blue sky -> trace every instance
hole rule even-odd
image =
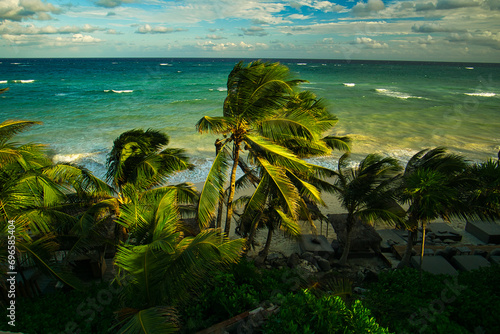
[[[0,57],[201,57],[339,59],[410,60],[485,62],[500,62],[500,0],[420,0],[390,1],[380,0],[346,1],[297,0],[292,1],[226,0],[0,0]]]

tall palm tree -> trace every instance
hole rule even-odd
[[[340,262],[343,266],[346,264],[350,249],[353,228],[357,218],[369,222],[379,219],[389,222],[395,223],[399,222],[401,218],[392,205],[394,196],[394,183],[401,168],[396,160],[388,157],[384,158],[375,154],[369,154],[355,167],[351,168],[347,168],[347,160],[350,154],[346,153],[339,160],[337,171],[331,171],[331,175],[336,177],[332,187],[333,192],[337,195],[343,208],[347,210],[347,218],[345,224],[346,238],[344,247]]]
[[[440,216],[446,216],[459,214],[464,203],[461,199],[461,187],[465,186],[464,172],[468,166],[465,159],[458,155],[448,153],[446,149],[442,147],[430,149],[425,149],[415,154],[408,162],[403,173],[399,190],[399,200],[404,204],[408,204],[406,227],[409,231],[409,235],[406,249],[399,267],[408,266],[412,252],[413,242],[417,236],[419,226],[421,226],[423,234],[421,256],[422,260],[425,244],[425,229],[427,222]]]
[[[184,227],[179,220],[179,213],[177,205],[177,189],[173,188],[161,194],[150,192],[140,200],[132,200],[123,206],[119,222],[130,230],[130,238],[119,247],[115,260],[118,270],[117,281],[125,286],[121,294],[126,306],[118,312],[123,318],[122,333],[169,333],[177,330],[174,307],[176,303],[186,298],[200,286],[209,271],[223,267],[238,260],[240,256],[243,243],[241,239],[230,241],[225,237],[221,237],[220,232],[206,229],[194,237],[185,237],[183,233]]]
[[[306,174],[312,168],[298,156],[328,154],[332,146],[348,146],[344,139],[331,136],[322,141],[321,134],[335,125],[337,119],[327,112],[316,97],[311,93],[297,93],[293,90],[303,80],[290,80],[288,68],[278,63],[264,63],[257,61],[244,66],[241,62],[235,66],[228,78],[228,93],[224,105],[222,117],[203,117],[197,124],[198,132],[210,132],[224,135],[225,139],[219,142],[218,152],[203,188],[199,202],[198,219],[202,228],[207,226],[214,215],[214,208],[224,191],[225,183],[229,172],[229,186],[227,194],[225,233],[229,233],[233,214],[233,203],[236,184],[236,171],[239,164],[246,175],[251,176],[248,166],[241,161],[242,152],[246,151],[248,158],[262,170],[266,170],[266,183],[269,179],[276,185],[281,184],[281,192],[287,187],[283,182],[287,177],[285,170]],[[294,215],[297,209],[294,199],[287,200],[287,214]],[[254,176],[252,181],[257,187],[256,192],[263,190],[263,186],[257,185],[262,181]]]

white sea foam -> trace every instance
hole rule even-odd
[[[376,92],[383,95],[390,97],[402,99],[407,99],[411,98],[422,99],[422,97],[413,96],[409,94],[391,90],[387,89],[383,89],[381,88],[379,89],[375,89]]]
[[[465,69],[469,70],[473,70],[475,68],[473,67],[465,67]]]
[[[104,90],[104,92],[109,93],[109,92],[121,94],[122,93],[132,93],[135,91],[133,90]]]
[[[0,84],[6,84],[9,82],[6,80],[2,80],[1,79]]]
[[[495,97],[496,95],[495,93],[489,92],[477,92],[475,93],[464,93],[464,94],[469,96],[486,97]]]
[[[297,63],[298,66],[305,66],[308,64],[306,63]]]
[[[32,83],[36,81],[32,79],[31,79],[29,80],[12,80],[13,83]]]
[[[218,86],[217,91],[222,92],[223,92],[227,91],[227,87],[219,87]]]
[[[349,87],[355,87],[356,84],[354,83],[343,83],[344,86]]]
[[[10,63],[13,65],[20,65],[22,63]]]
[[[172,66],[172,64],[166,63],[160,63],[160,66]]]

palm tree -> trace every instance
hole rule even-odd
[[[119,311],[123,322],[122,333],[170,333],[177,330],[174,305],[186,298],[200,286],[208,272],[235,262],[239,259],[243,243],[242,239],[230,241],[215,230],[205,230],[194,237],[185,237],[183,233],[184,226],[180,223],[177,202],[177,189],[173,188],[162,193],[150,192],[139,200],[132,200],[122,207],[119,222],[130,230],[130,238],[118,248],[115,262],[118,268],[117,281],[124,286],[122,296],[126,306]]]
[[[338,171],[331,171],[331,175],[336,177],[336,181],[332,184],[333,192],[337,194],[343,208],[347,210],[347,218],[345,224],[346,238],[344,247],[340,262],[343,266],[346,264],[350,249],[353,228],[358,217],[364,221],[372,221],[376,219],[380,219],[389,222],[395,223],[399,222],[401,218],[394,209],[392,199],[394,198],[393,185],[401,168],[396,160],[388,157],[384,158],[375,154],[369,154],[354,168],[347,169],[347,160],[350,154],[346,153],[339,160],[338,167]]]
[[[238,165],[257,187],[255,194],[261,202],[264,186],[260,184],[265,174],[266,182],[273,182],[280,189],[282,197],[287,204],[286,214],[293,217],[297,211],[295,199],[285,197],[285,189],[290,190],[291,181],[287,179],[287,172],[292,171],[297,174],[308,174],[312,168],[298,156],[329,154],[331,147],[348,147],[345,138],[332,137],[321,138],[322,134],[333,127],[337,121],[335,117],[328,113],[319,100],[310,92],[297,93],[293,90],[303,80],[290,80],[288,68],[278,63],[264,63],[257,61],[244,66],[241,62],[235,66],[228,78],[228,94],[224,103],[223,117],[203,117],[197,124],[198,132],[210,132],[224,135],[225,139],[217,143],[218,152],[201,193],[198,211],[198,219],[202,228],[207,227],[214,215],[214,209],[224,192],[225,182],[229,171],[229,186],[227,194],[225,233],[229,234],[233,212],[233,203],[236,184],[236,172]],[[247,152],[249,160],[260,169],[260,180],[240,158],[243,151]]]
[[[398,191],[400,201],[408,206],[406,228],[410,231],[405,253],[398,267],[403,267],[408,265],[412,254],[413,242],[416,238],[419,224],[422,228],[423,236],[421,254],[421,265],[425,244],[425,229],[427,222],[440,216],[458,215],[464,203],[460,199],[462,193],[461,188],[465,186],[464,172],[468,165],[462,156],[447,153],[445,148],[439,147],[431,150],[425,149],[415,154],[408,162],[402,176],[402,181]]]
[[[472,164],[466,172],[468,176],[468,178],[472,180],[471,186],[467,191],[467,196],[465,200],[466,205],[460,208],[464,209],[463,215],[470,217],[493,221],[500,218],[500,151],[499,153],[499,160],[494,160],[490,159],[484,162]]]

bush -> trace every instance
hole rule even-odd
[[[372,316],[370,311],[362,305],[361,301],[357,300],[348,306],[340,297],[327,294],[317,297],[310,290],[302,290],[295,294],[288,294],[281,305],[279,313],[271,317],[264,327],[264,333],[268,334],[277,333],[345,333],[389,333],[388,330],[380,327]]]
[[[264,301],[275,301],[278,296],[299,287],[299,277],[287,268],[282,270],[259,270],[252,263],[242,259],[239,263],[233,266],[230,271],[214,273],[210,279],[201,290],[200,294],[190,299],[188,303],[178,306],[184,326],[182,331],[190,333],[207,328],[217,323],[254,308]]]
[[[371,309],[381,325],[399,333],[472,333],[479,326],[487,333],[500,333],[500,326],[497,320],[489,310],[500,310],[500,266],[492,266],[469,272],[460,272],[457,278],[444,275],[434,275],[424,272],[421,285],[418,270],[413,269],[406,269],[383,273],[379,277],[379,281],[369,286],[369,291],[366,295],[365,305]]]
[[[3,316],[0,322],[0,328],[2,329],[30,334],[75,333],[80,329],[80,334],[101,333],[113,333],[117,331],[108,331],[114,324],[115,318],[113,313],[117,307],[118,298],[116,293],[116,289],[112,288],[106,283],[101,283],[89,287],[83,291],[68,291],[70,292],[57,291],[53,293],[49,293],[34,299],[24,298],[16,298],[16,317],[15,328],[7,324],[8,318]]]

